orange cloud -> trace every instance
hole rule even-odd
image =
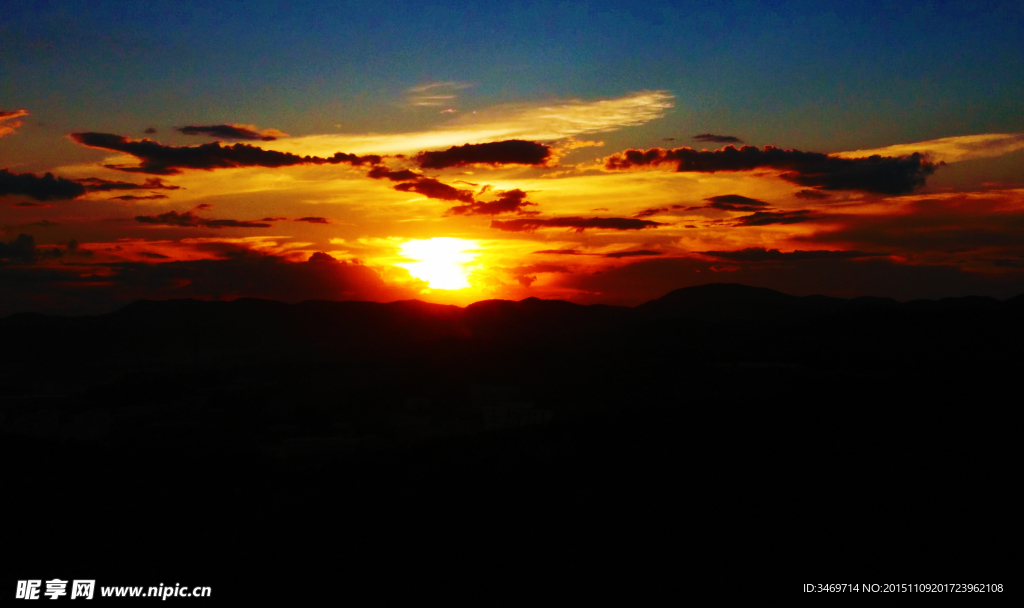
[[[29,115],[29,112],[23,109],[11,111],[4,111],[0,110],[0,138],[7,136],[14,132],[22,123],[17,119],[23,116]]]

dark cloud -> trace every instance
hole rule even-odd
[[[710,197],[706,199],[711,202],[706,206],[712,208],[722,210],[744,212],[761,211],[768,207],[768,203],[755,199],[733,194]]]
[[[514,277],[520,285],[526,288],[530,287],[537,279],[536,274],[541,273],[572,273],[573,270],[565,266],[550,264],[533,264],[504,269]]]
[[[508,269],[508,271],[517,274],[553,273],[571,273],[574,271],[570,268],[565,266],[553,264],[542,264],[534,264],[519,266]]]
[[[316,224],[329,224],[330,220],[326,218],[322,217],[311,217],[296,218],[294,221],[311,223]]]
[[[144,251],[139,253],[140,256],[151,259],[170,259],[170,257],[162,254],[151,252],[146,252]]]
[[[148,134],[153,134],[157,133],[157,129],[153,127],[147,127],[143,132],[143,133]]]
[[[36,251],[34,239],[31,235],[25,234],[20,234],[13,240],[6,243],[0,241],[0,260],[11,260],[27,262],[31,262],[35,260],[36,256]]]
[[[358,156],[339,152],[328,158],[307,156],[303,157],[288,153],[262,149],[248,144],[238,144],[223,146],[217,142],[190,147],[186,146],[179,147],[163,145],[148,139],[134,141],[119,135],[100,133],[73,133],[69,136],[78,143],[90,147],[124,152],[140,159],[139,167],[111,167],[124,171],[162,175],[172,175],[180,173],[182,169],[211,169],[246,167],[264,167],[273,168],[309,164],[335,164],[344,163],[356,166],[364,164],[378,164],[382,157],[375,155]]]
[[[694,141],[713,143],[742,143],[742,140],[733,136],[727,136],[708,133],[704,133],[693,136]]]
[[[10,232],[14,231],[18,231],[29,228],[46,228],[59,226],[61,224],[45,219],[40,221],[16,225],[10,226],[4,226],[4,231]]]
[[[113,197],[108,200],[121,200],[125,201],[146,200],[166,199],[169,196],[162,194],[152,194],[148,195],[124,195]]]
[[[997,252],[1000,258],[1024,253],[1024,196],[1012,193],[987,197],[974,194],[912,201],[901,205],[888,214],[831,214],[827,226],[813,234],[797,237],[800,241],[830,246],[835,243],[862,249],[883,249],[914,255],[937,255],[943,258],[955,252],[980,252],[976,254],[964,254],[963,260],[978,255],[990,256]]]
[[[308,300],[366,300],[386,302],[416,298],[418,290],[389,286],[375,270],[363,264],[339,261],[326,254],[314,254],[307,262],[291,262],[280,257],[264,254],[231,244],[217,243],[207,248],[219,258],[188,261],[174,261],[148,256],[154,261],[50,267],[0,267],[0,283],[5,286],[4,297],[0,299],[0,315],[29,310],[65,314],[92,314],[109,312],[138,299],[169,299],[173,298],[228,299],[251,297],[293,302]],[[102,276],[102,282],[97,282],[96,276]]]
[[[1011,259],[1003,258],[990,260],[993,264],[998,267],[1020,269],[1024,269],[1024,257],[1010,258]]]
[[[711,251],[699,252],[705,255],[730,261],[755,263],[762,262],[785,262],[826,259],[846,259],[884,256],[888,254],[876,253],[870,253],[852,250],[848,251],[834,250],[821,250],[781,252],[777,249],[768,250],[763,248],[749,248],[735,251]]]
[[[444,184],[433,178],[423,178],[414,182],[410,182],[399,184],[393,187],[396,190],[406,192],[415,192],[427,197],[441,200],[458,201],[469,204],[474,202],[472,191],[459,190],[451,186]]]
[[[795,210],[793,211],[767,212],[758,212],[732,220],[736,226],[761,226],[775,224],[790,224],[803,222],[817,219],[810,210]]]
[[[821,200],[829,198],[829,194],[815,190],[804,189],[798,192],[794,195],[797,198],[808,200]]]
[[[634,217],[648,217],[660,214],[669,211],[670,208],[664,207],[662,208],[651,208],[643,210],[637,213]]]
[[[525,200],[526,192],[519,189],[501,192],[496,201],[485,202],[475,201],[471,203],[450,208],[446,213],[457,215],[496,215],[506,213],[516,213],[522,215],[528,215],[538,213],[524,209],[528,206],[536,206],[536,204]]]
[[[75,180],[84,186],[87,192],[121,190],[136,190],[140,189],[153,190],[161,189],[172,190],[177,190],[182,188],[179,186],[169,185],[159,178],[150,178],[145,180],[143,184],[138,184],[127,182],[113,181],[93,177]]]
[[[286,221],[289,219],[286,217],[264,217],[257,221],[264,222],[269,222]],[[199,207],[196,208],[199,209]]]
[[[376,179],[387,179],[393,181],[406,181],[419,179],[423,176],[410,170],[405,170],[393,171],[383,166],[375,166],[367,173],[368,177]]]
[[[827,295],[841,297],[868,296],[890,297],[902,300],[973,295],[989,295],[1002,299],[1024,292],[1024,271],[1009,268],[1000,273],[983,273],[966,271],[954,266],[903,263],[887,257],[829,257],[797,260],[790,258],[786,264],[771,264],[730,260],[724,268],[721,263],[689,257],[658,256],[630,261],[620,266],[610,265],[591,272],[555,275],[551,287],[578,290],[577,302],[635,305],[657,298],[675,289],[715,282],[735,283],[778,290],[793,295]]]
[[[272,226],[268,223],[222,219],[213,219],[201,218],[190,211],[180,214],[174,211],[170,211],[165,213],[153,216],[136,216],[135,220],[141,223],[181,227],[232,228],[265,228]]]
[[[625,251],[612,252],[603,254],[603,257],[610,258],[643,257],[648,256],[656,256],[663,255],[663,252],[651,250],[631,250]]]
[[[248,140],[273,141],[286,134],[273,129],[268,129],[261,131],[256,131],[252,125],[228,124],[218,124],[220,125],[197,126],[193,125],[177,128],[178,131],[186,135],[202,135],[231,140]]]
[[[536,254],[571,255],[576,256],[584,255],[595,256],[616,259],[620,258],[654,256],[663,255],[663,252],[651,250],[632,250],[604,253],[603,254],[586,252],[576,249],[562,249],[558,250],[543,250],[532,252]]]
[[[67,200],[76,198],[85,194],[86,190],[84,186],[76,182],[63,178],[55,178],[51,173],[47,173],[40,177],[32,173],[16,174],[12,173],[6,169],[1,169],[0,174],[0,196],[9,195],[26,195],[38,201]]]
[[[64,251],[60,249],[38,249],[35,244],[34,237],[28,234],[19,234],[15,239],[6,243],[0,240],[0,263],[6,260],[16,262],[33,263],[42,258],[58,258],[62,256]],[[0,285],[4,282],[0,279]]]
[[[498,165],[512,164],[531,165],[544,165],[551,157],[551,147],[535,142],[520,140],[508,140],[504,141],[480,144],[470,144],[452,147],[445,151],[433,152],[421,152],[414,157],[422,169],[439,169],[477,164]]]
[[[877,156],[853,159],[833,157],[820,153],[786,150],[769,146],[762,149],[753,146],[727,147],[716,151],[699,151],[686,147],[672,149],[628,150],[605,158],[605,169],[610,170],[626,170],[642,166],[675,165],[677,171],[686,172],[746,171],[767,168],[785,171],[779,177],[802,186],[827,190],[855,190],[890,195],[907,194],[924,185],[926,177],[934,172],[935,166],[916,153],[905,157],[885,157]]]
[[[38,203],[34,203],[29,201],[25,201],[12,204],[13,207],[41,207],[46,208],[50,205],[43,205]]]
[[[565,255],[590,255],[577,249],[560,249],[558,250],[542,250],[531,252],[534,254],[542,254]]]
[[[535,218],[527,219],[518,219],[503,221],[495,220],[491,221],[491,227],[504,231],[521,232],[531,232],[541,228],[570,228],[578,232],[591,229],[636,230],[661,226],[666,224],[651,221],[632,218],[597,218],[564,217],[560,218],[540,219]]]

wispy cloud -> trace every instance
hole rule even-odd
[[[569,100],[540,104],[520,104],[499,106],[462,115],[430,130],[406,133],[382,134],[336,134],[295,137],[268,143],[265,148],[305,155],[326,155],[343,148],[358,154],[374,153],[379,154],[414,153],[459,145],[492,142],[513,139],[551,141],[584,134],[608,132],[627,127],[639,126],[662,117],[673,105],[673,95],[666,91],[642,91],[616,98],[592,101]]]
[[[950,137],[913,143],[895,145],[874,149],[840,152],[832,155],[843,158],[862,158],[877,155],[885,157],[907,156],[916,152],[925,156],[932,162],[940,162],[951,163],[970,160],[996,157],[1011,153],[1024,148],[1024,132],[1014,134],[984,134]]]
[[[15,129],[21,126],[21,122],[18,118],[29,115],[29,112],[23,109],[18,109],[20,110],[9,111],[0,110],[0,138],[13,133]]]
[[[411,106],[420,107],[438,107],[445,108],[442,113],[452,114],[458,112],[454,107],[458,98],[456,91],[472,87],[471,84],[453,81],[431,83],[415,86],[406,90],[408,94],[407,101]]]

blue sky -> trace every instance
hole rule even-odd
[[[461,304],[484,298],[556,297],[577,301],[634,304],[686,285],[727,280],[809,294],[933,297],[971,294],[1014,295],[1024,290],[1024,7],[1019,2],[442,2],[93,2],[8,2],[0,20],[0,280],[15,286],[0,314],[22,310],[101,311],[139,297],[418,298]],[[729,144],[758,146],[737,166],[721,148]],[[424,152],[477,160],[430,166]]]

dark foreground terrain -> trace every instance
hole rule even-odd
[[[271,597],[292,603],[318,597],[336,603],[410,595],[459,601],[622,593],[634,603],[661,596],[727,598],[739,593],[797,598],[804,583],[1003,583],[1009,593],[1021,579],[1021,379],[1024,375],[1024,301],[971,298],[905,303],[879,299],[797,298],[763,289],[719,284],[681,290],[634,309],[535,300],[480,302],[464,309],[420,303],[309,302],[293,305],[257,300],[139,302],[107,316],[67,318],[20,314],[1,319],[0,415],[8,579],[96,579],[98,585],[208,585],[221,602]]]

